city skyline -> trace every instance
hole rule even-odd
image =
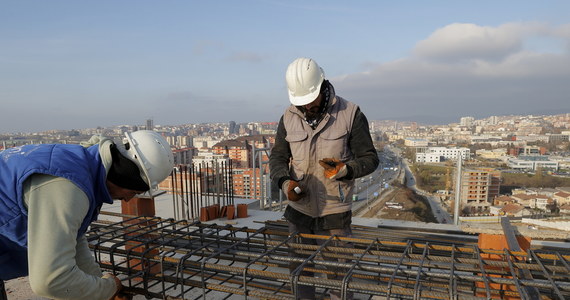
[[[414,121],[380,120],[368,120],[371,127],[371,131],[395,131],[408,128],[414,131],[422,128],[425,129],[429,128],[436,129],[447,127],[461,127],[474,129],[481,126],[489,126],[509,128],[521,128],[525,126],[531,126],[535,130],[536,125],[545,126],[542,130],[550,128],[546,131],[550,133],[554,129],[570,133],[570,129],[567,124],[570,117],[570,113],[559,113],[561,114],[543,115],[497,115],[480,118],[476,118],[469,116],[462,117],[458,120],[445,124],[427,124]],[[149,129],[149,125],[154,130],[165,133],[175,134],[187,130],[193,131],[209,128],[204,136],[213,135],[219,136],[222,128],[226,128],[224,134],[243,136],[237,132],[240,127],[253,131],[271,131],[276,129],[278,122],[264,122],[252,120],[245,122],[236,122],[232,120],[228,122],[214,122],[171,124],[155,124],[154,119],[146,119],[133,124],[125,124],[80,128],[43,130],[34,132],[0,132],[0,136],[21,136],[36,135],[40,137],[45,134],[63,133],[67,132],[72,135],[85,134],[94,134],[97,132],[107,131],[142,130]],[[556,126],[552,126],[555,122]],[[250,128],[257,128],[253,130]],[[380,130],[377,128],[384,128]]]
[[[547,4],[533,1],[479,1],[475,3],[459,3],[455,1],[393,3],[385,1],[307,3],[300,1],[224,1],[209,3],[189,1],[175,1],[159,4],[153,1],[84,3],[57,0],[48,2],[34,1],[4,3],[0,16],[0,100],[3,108],[0,117],[0,133],[24,132],[117,126],[121,124],[138,124],[151,117],[156,124],[171,125],[216,122],[277,122],[288,103],[284,75],[288,63],[298,56],[312,57],[320,64],[340,95],[359,105],[369,120],[413,121],[428,124],[444,124],[456,122],[463,116],[472,116],[479,119],[495,115],[544,115],[570,112],[570,16],[570,2],[552,1]]]

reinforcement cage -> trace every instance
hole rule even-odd
[[[103,269],[120,277],[127,292],[142,295],[148,298],[179,299],[295,299],[299,286],[315,286],[317,297],[323,297],[330,290],[339,290],[344,297],[351,292],[360,299],[371,299],[378,295],[388,299],[536,299],[570,299],[570,276],[569,255],[555,251],[533,250],[518,252],[479,249],[476,245],[408,241],[400,242],[366,238],[345,238],[300,234],[289,234],[285,231],[265,226],[259,229],[253,229],[151,217],[123,217],[120,222],[100,221],[93,223],[87,237],[98,262]],[[318,245],[301,241],[308,238],[321,241]],[[314,272],[312,277],[301,272]],[[289,269],[293,263],[297,267]]]

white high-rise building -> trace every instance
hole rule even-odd
[[[460,119],[460,125],[463,126],[469,127],[473,126],[473,123],[475,119],[474,117],[463,117],[461,118]]]

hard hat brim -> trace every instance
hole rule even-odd
[[[290,103],[296,106],[301,106],[306,105],[314,101],[318,96],[321,88],[322,82],[321,82],[314,92],[301,96],[294,96],[292,92],[288,90],[289,97]]]

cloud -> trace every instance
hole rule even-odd
[[[565,24],[558,27],[553,30],[552,33],[553,35],[558,37],[567,39],[570,43],[570,22],[569,24]]]
[[[420,58],[447,61],[455,61],[479,59],[486,60],[500,60],[510,55],[519,51],[523,48],[523,40],[526,36],[543,33],[547,29],[544,24],[534,23],[509,23],[497,27],[481,26],[475,24],[463,23],[453,23],[437,30],[426,39],[418,42],[414,50],[414,54]]]
[[[497,27],[484,27],[471,24],[452,24],[436,31],[416,47],[414,56],[378,65],[365,72],[330,79],[337,88],[337,93],[359,104],[369,119],[406,119],[411,120],[420,115],[427,121],[438,120],[442,123],[457,121],[460,116],[468,115],[482,117],[493,115],[520,114],[541,112],[570,113],[570,84],[570,52],[568,48],[555,52],[540,52],[524,49],[525,42],[533,36],[555,38],[568,44],[570,38],[565,36],[569,26],[551,27],[539,24],[521,24],[505,24]]]

